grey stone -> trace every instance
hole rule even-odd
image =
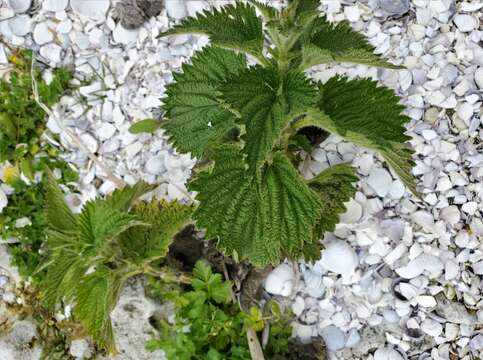
[[[380,5],[381,9],[385,11],[388,15],[401,15],[409,11],[410,5],[409,0],[381,0]]]

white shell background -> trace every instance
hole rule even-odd
[[[329,166],[348,161],[356,167],[361,178],[359,189],[334,233],[326,235],[327,250],[317,264],[298,264],[299,273],[293,272],[293,265],[282,265],[267,280],[266,288],[274,295],[290,297],[297,318],[293,332],[305,341],[315,336],[324,337],[333,359],[404,359],[409,355],[427,359],[447,359],[450,352],[464,360],[483,357],[483,335],[477,326],[483,324],[483,154],[482,150],[483,50],[483,5],[482,1],[424,0],[321,0],[321,8],[331,21],[349,20],[355,29],[364,33],[379,53],[407,68],[398,71],[343,65],[314,69],[311,73],[316,79],[325,80],[337,73],[374,78],[396,91],[412,120],[408,127],[416,153],[414,173],[424,201],[416,201],[377,155],[331,136],[313,153],[305,177],[311,177]],[[166,10],[137,30],[126,30],[115,23],[113,2],[106,0],[45,0],[39,5],[28,0],[0,0],[0,38],[10,44],[34,49],[38,57],[52,66],[73,65],[77,77],[93,80],[73,96],[66,97],[53,109],[70,129],[118,175],[131,184],[141,179],[160,184],[155,194],[170,199],[187,197],[185,185],[195,161],[188,155],[176,153],[161,134],[132,135],[127,131],[132,122],[157,115],[167,83],[172,82],[172,74],[208,41],[203,37],[181,36],[158,40],[157,34],[181,19],[202,9],[229,1],[166,1]],[[60,134],[63,157],[80,168],[82,198],[71,197],[69,203],[77,211],[81,203],[97,195],[111,192],[115,186],[64,134]],[[120,341],[130,354],[139,351],[139,359],[144,358],[142,338],[136,345],[122,337]],[[0,68],[7,60],[8,50],[0,43]],[[74,354],[83,354],[89,350],[81,341],[75,344]],[[49,128],[53,134],[61,131],[51,118]],[[7,204],[0,184],[0,209]],[[78,102],[81,95],[87,103]]]

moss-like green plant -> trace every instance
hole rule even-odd
[[[32,52],[28,50],[18,50],[9,58],[13,68],[9,75],[8,80],[0,80],[0,163],[5,161],[16,162],[22,162],[26,174],[31,160],[41,149],[40,138],[45,130],[45,113],[38,105],[33,97],[31,68],[32,62]],[[48,106],[53,106],[70,87],[69,83],[72,78],[72,72],[64,68],[52,69],[51,79],[47,84],[37,69],[32,72],[38,85],[39,98]]]
[[[247,338],[244,334],[249,326],[260,333],[265,328],[269,328],[269,336],[264,352],[265,358],[270,359],[277,355],[281,358],[287,358],[289,338],[291,334],[290,317],[282,314],[277,303],[272,302],[269,307],[269,314],[264,315],[258,307],[252,307],[248,313],[243,312],[230,296],[232,284],[228,281],[223,280],[221,274],[213,273],[210,267],[198,260],[194,268],[190,291],[181,291],[177,290],[169,291],[160,290],[157,295],[173,302],[176,308],[176,319],[173,325],[162,318],[159,322],[160,332],[159,337],[150,341],[147,345],[149,350],[163,349],[169,360],[189,360],[196,359],[219,360],[242,360],[251,359]]]
[[[351,80],[338,76],[324,83],[311,80],[304,71],[315,65],[337,62],[347,62],[392,68],[399,68],[373,53],[374,49],[362,35],[352,30],[347,22],[331,24],[318,12],[318,0],[293,0],[281,11],[253,0],[248,3],[241,2],[186,18],[161,36],[191,33],[208,35],[212,44],[196,54],[189,65],[183,65],[183,72],[174,74],[174,82],[168,86],[164,106],[167,120],[162,126],[177,149],[202,159],[203,165],[210,159],[212,166],[202,171],[190,182],[189,189],[198,192],[199,205],[193,216],[198,226],[207,230],[207,237],[219,239],[219,247],[228,254],[240,259],[245,258],[258,265],[278,262],[285,257],[313,259],[319,257],[321,234],[334,229],[346,201],[354,194],[353,184],[357,179],[354,169],[345,164],[335,166],[306,182],[297,170],[300,150],[310,151],[312,145],[303,135],[307,129],[319,129],[378,152],[412,192],[417,193],[411,173],[413,152],[406,142],[411,138],[405,134],[405,125],[410,119],[401,113],[404,109],[394,92],[368,79]],[[252,66],[248,59],[258,62]],[[257,16],[256,7],[263,17]]]

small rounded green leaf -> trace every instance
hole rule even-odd
[[[133,134],[148,133],[152,133],[156,131],[160,126],[162,124],[158,121],[153,119],[146,119],[135,123],[129,128],[129,132]]]

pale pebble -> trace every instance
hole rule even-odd
[[[281,264],[274,269],[267,277],[265,281],[264,287],[266,291],[274,295],[289,296],[292,292],[294,284],[295,278],[292,267],[287,264]]]

